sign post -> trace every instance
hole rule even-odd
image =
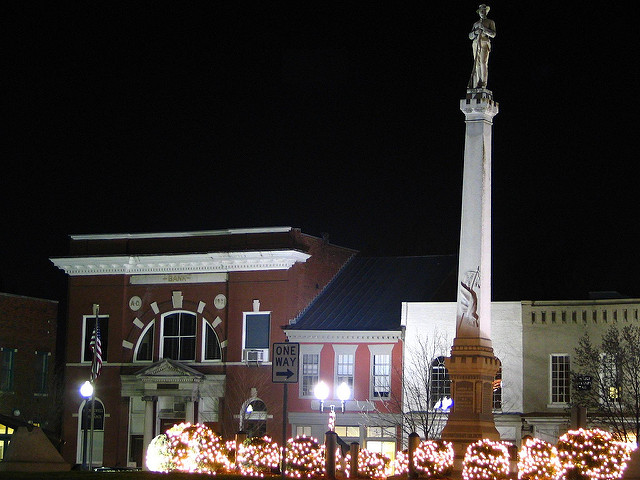
[[[283,450],[281,466],[281,473],[283,480],[286,476],[286,453],[287,413],[288,383],[298,383],[299,365],[299,343],[288,342],[282,343],[274,343],[272,353],[272,383],[283,383],[283,397],[282,428],[282,440]]]

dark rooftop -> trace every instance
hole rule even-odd
[[[393,257],[353,257],[336,276],[325,289],[293,323],[285,328],[300,330],[395,330],[400,328],[402,302],[412,302],[446,300],[451,300],[453,293],[446,291],[448,285],[455,285],[455,276],[457,265],[457,256],[452,255],[438,256]]]

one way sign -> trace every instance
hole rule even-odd
[[[275,383],[298,383],[299,357],[299,343],[287,343],[274,343],[272,355],[272,381]]]

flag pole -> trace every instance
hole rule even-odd
[[[97,345],[98,341],[97,337],[99,329],[98,330],[99,314],[99,304],[93,304],[93,313],[95,317],[94,333],[96,337],[94,341],[92,365],[91,370],[91,382],[94,388],[93,387],[91,398],[90,425],[89,446],[89,457],[88,462],[90,472],[92,469],[94,437],[95,391],[95,382],[97,378]]]

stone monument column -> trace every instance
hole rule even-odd
[[[445,361],[451,381],[452,404],[447,423],[442,432],[442,439],[453,443],[457,459],[461,460],[468,445],[482,438],[499,440],[499,435],[495,426],[492,410],[493,391],[492,384],[500,365],[498,359],[494,356],[491,340],[491,146],[493,117],[498,113],[498,104],[494,102],[492,92],[483,84],[474,88],[469,87],[465,98],[461,100],[460,107],[466,118],[461,227],[459,254],[456,333],[450,356]],[[488,8],[482,4],[479,13],[482,21],[487,22],[486,15]],[[474,70],[477,66],[478,58],[474,58]]]

